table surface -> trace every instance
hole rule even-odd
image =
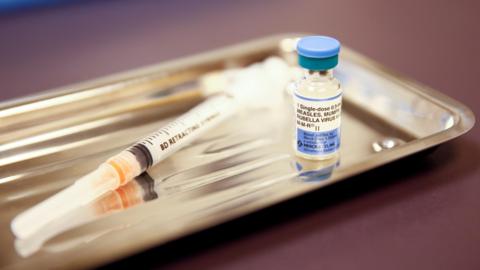
[[[79,1],[68,4],[0,14],[0,101],[80,81],[192,54],[267,35],[286,32],[309,32],[336,36],[345,44],[393,69],[457,99],[469,106],[476,115],[480,115],[479,65],[480,61],[480,1],[374,1],[287,1],[193,1]],[[201,269],[208,268],[237,269],[289,269],[293,268],[312,269],[480,269],[480,165],[480,130],[477,125],[467,134],[442,146],[427,156],[401,161],[361,175],[350,180],[239,219],[144,252],[107,266],[111,269],[141,264],[147,268]]]

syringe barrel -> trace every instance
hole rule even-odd
[[[186,145],[196,138],[231,115],[236,110],[236,102],[234,98],[224,94],[212,97],[192,109],[173,122],[148,136],[126,150],[134,155],[140,167],[142,172],[159,162]]]

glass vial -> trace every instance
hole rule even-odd
[[[341,116],[342,90],[338,81],[333,75],[333,69],[338,63],[338,55],[340,48],[340,43],[334,38],[323,36],[311,36],[300,39],[297,45],[297,50],[299,58],[299,65],[305,69],[303,78],[299,80],[293,96],[295,109],[295,135],[294,146],[296,155],[303,158],[315,160],[322,160],[336,157],[340,147],[340,132]]]

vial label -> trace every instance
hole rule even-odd
[[[342,98],[341,93],[336,96],[328,98],[312,98],[303,96],[299,93],[295,93],[294,103],[296,114],[296,149],[301,153],[314,156],[320,156],[332,154],[340,147],[340,136],[341,110]]]

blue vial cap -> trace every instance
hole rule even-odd
[[[338,56],[340,49],[340,42],[332,37],[322,36],[309,36],[307,37],[301,38],[297,44],[297,51],[299,55],[299,63],[302,67],[313,70],[325,70],[330,69],[334,67],[338,64]]]

